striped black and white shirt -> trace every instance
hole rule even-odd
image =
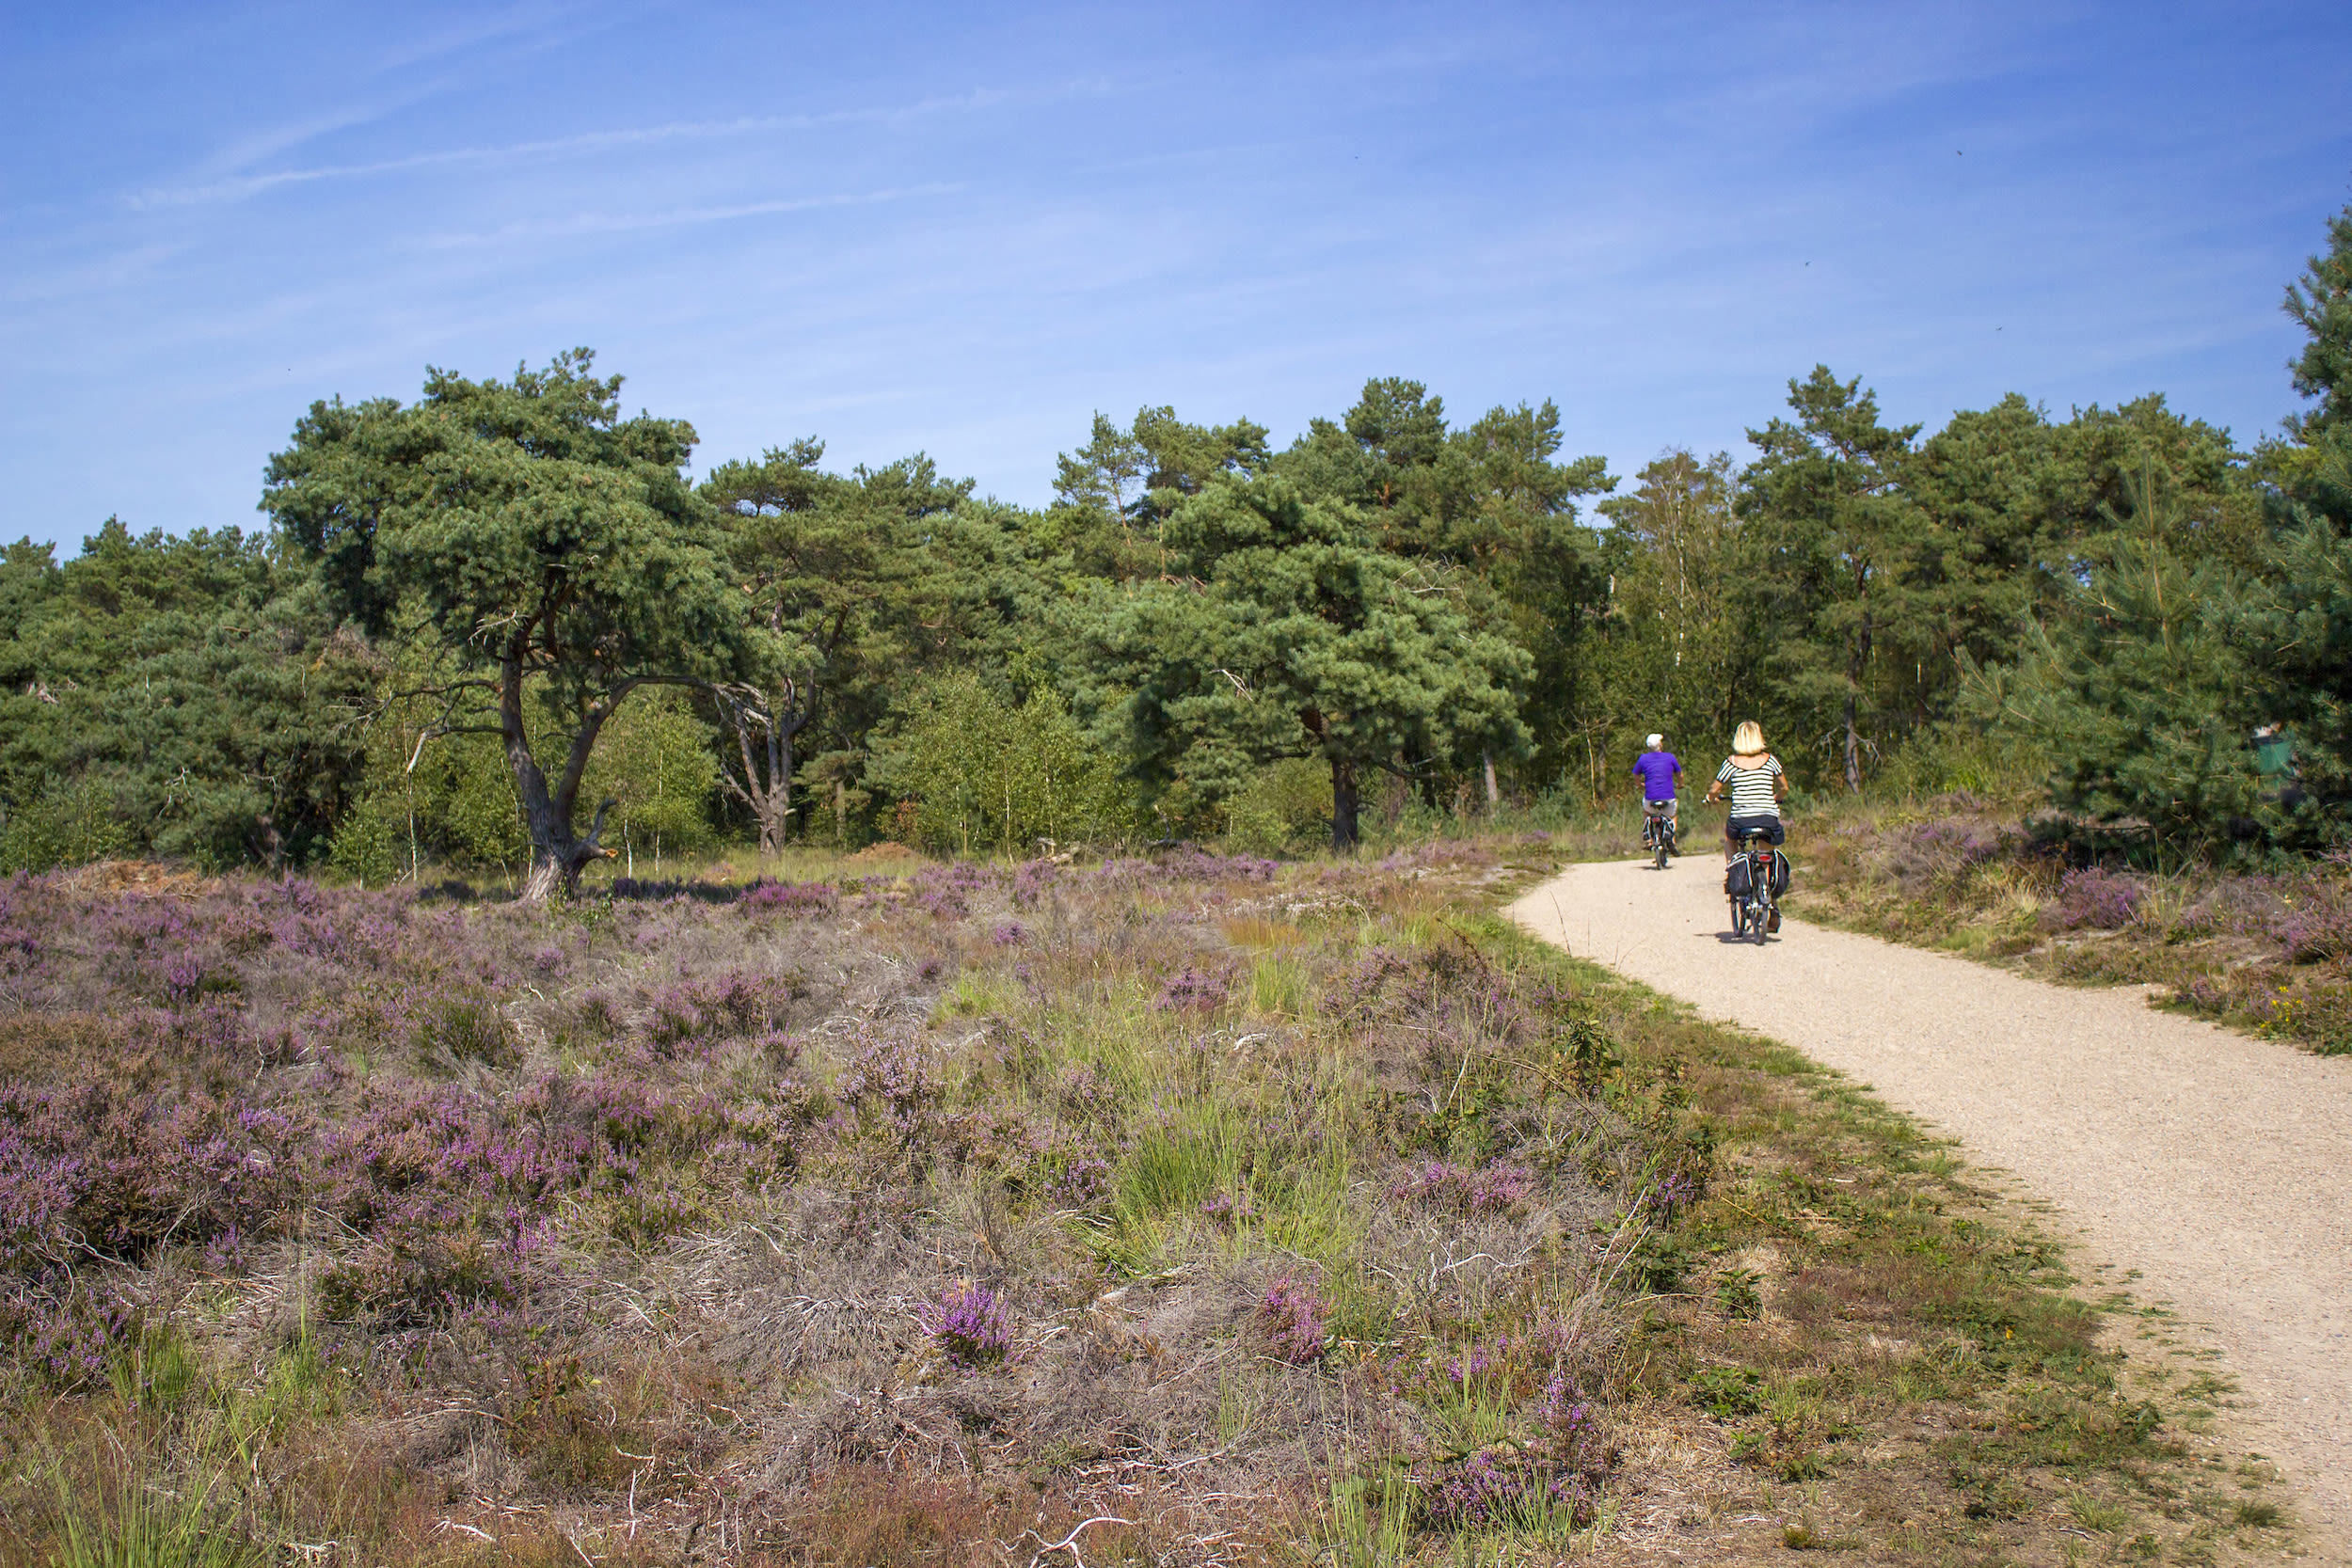
[[[1759,766],[1740,768],[1727,757],[1719,771],[1716,782],[1729,786],[1730,815],[1734,816],[1778,816],[1775,784],[1783,770],[1776,757],[1768,752]]]

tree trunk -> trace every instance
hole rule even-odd
[[[1844,702],[1843,718],[1843,768],[1846,785],[1850,793],[1860,793],[1859,750],[1856,724],[1856,697],[1851,688]]]
[[[1486,802],[1490,811],[1500,805],[1500,794],[1496,768],[1492,752],[1488,750],[1482,752],[1482,759]]]
[[[786,683],[782,701],[772,701],[762,691],[756,706],[739,690],[715,690],[712,696],[735,736],[741,771],[728,765],[723,751],[719,771],[723,787],[750,809],[758,824],[760,854],[770,858],[779,853],[789,832],[795,736],[813,715],[812,693],[804,693],[795,683]]]
[[[1334,800],[1332,821],[1332,847],[1336,852],[1352,853],[1359,844],[1359,795],[1356,767],[1352,760],[1334,758],[1331,764]]]
[[[615,801],[608,800],[600,803],[590,832],[582,838],[572,833],[568,820],[559,822],[543,787],[541,793],[542,811],[534,812],[526,805],[526,820],[532,824],[531,863],[517,898],[524,902],[545,902],[559,896],[567,900],[577,895],[580,875],[589,862],[613,854],[598,843],[607,814]]]
[[[577,894],[580,872],[589,862],[612,854],[597,844],[612,800],[599,804],[591,832],[583,838],[573,833],[573,813],[580,783],[601,725],[636,683],[622,682],[606,699],[587,709],[570,741],[562,776],[552,790],[530,746],[523,710],[524,659],[533,627],[528,623],[511,636],[501,665],[500,715],[502,745],[515,781],[531,846],[531,863],[518,897],[525,902],[543,902],[559,895],[568,899]]]
[[[772,723],[767,736],[770,771],[767,786],[761,793],[758,814],[763,856],[779,855],[789,830],[791,779],[793,768],[793,731]]]
[[[1858,698],[1861,677],[1867,666],[1871,642],[1870,616],[1866,612],[1861,621],[1856,638],[1850,645],[1850,659],[1847,673],[1847,690],[1843,711],[1844,737],[1843,757],[1845,779],[1850,793],[1859,793],[1861,788],[1860,747],[1857,724]]]

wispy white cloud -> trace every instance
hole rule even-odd
[[[346,105],[331,112],[286,123],[258,128],[245,133],[213,150],[198,166],[200,175],[220,177],[193,189],[225,188],[236,182],[230,176],[262,161],[335,133],[369,124],[403,105],[406,98]]]
[[[0,292],[0,299],[11,305],[51,304],[89,294],[112,293],[151,277],[167,261],[190,248],[184,242],[157,242],[139,245],[119,252],[43,272],[10,268],[9,281]]]
[[[578,8],[548,4],[521,4],[475,16],[460,24],[444,27],[380,53],[373,62],[378,70],[389,71],[441,59],[487,43],[518,37],[531,38],[573,37],[579,29],[570,24]]]
[[[931,116],[985,110],[1017,96],[1007,90],[978,88],[963,94],[927,98],[904,104],[782,116],[752,116],[623,128],[499,145],[451,149],[359,163],[285,169],[135,192],[123,199],[135,211],[243,199],[284,187],[373,177],[451,166],[485,166],[588,155],[623,148],[823,129],[858,124],[896,124]]]
[[[731,221],[788,213],[877,205],[905,199],[951,194],[968,188],[963,182],[946,182],[881,189],[869,192],[674,209],[644,213],[585,213],[549,220],[519,222],[483,231],[453,232],[421,236],[419,245],[446,248],[509,244],[520,239],[544,239],[628,232]]]

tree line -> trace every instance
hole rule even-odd
[[[593,858],[695,849],[721,836],[850,845],[883,834],[968,852],[1077,839],[1212,837],[1263,848],[1357,843],[1365,811],[1475,814],[1513,801],[1605,800],[1647,731],[1702,755],[1756,715],[1804,788],[1853,790],[1926,754],[2027,756],[2061,808],[2209,855],[2311,851],[2341,838],[2352,774],[2352,207],[2286,297],[2308,337],[2290,381],[2308,406],[2249,448],[2154,396],[2058,417],[2018,395],[1923,429],[1887,422],[1864,381],[1814,367],[1738,460],[1671,449],[1627,480],[1567,450],[1556,404],[1500,406],[1460,422],[1422,383],[1388,377],[1279,451],[1256,422],[1190,423],[1165,406],[1094,425],[1057,463],[1052,504],[1028,509],[980,497],[923,455],[838,472],[808,437],[688,477],[691,426],[621,409],[620,384],[580,349],[501,381],[432,370],[417,400],[314,403],[264,471],[263,531],[135,535],[112,519],[70,561],[26,539],[0,552],[0,870],[142,852],[280,868],[327,861],[376,880],[442,863],[509,865],[532,897],[570,889]]]

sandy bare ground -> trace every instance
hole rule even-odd
[[[1645,862],[1579,864],[1523,896],[1507,912],[1534,933],[1694,1006],[1702,1015],[1772,1037],[1872,1087],[1887,1101],[1957,1138],[1978,1164],[2004,1168],[2049,1206],[2093,1262],[2140,1275],[2130,1286],[2136,1301],[2163,1303],[2211,1329],[2240,1388],[2245,1441],[2286,1470],[2317,1556],[2337,1557],[2352,1534],[2352,1058],[2326,1059],[2147,1006],[2141,990],[2061,988],[1965,960],[1791,921],[1767,947],[1732,942],[1716,857],[1695,854],[1659,873]]]

